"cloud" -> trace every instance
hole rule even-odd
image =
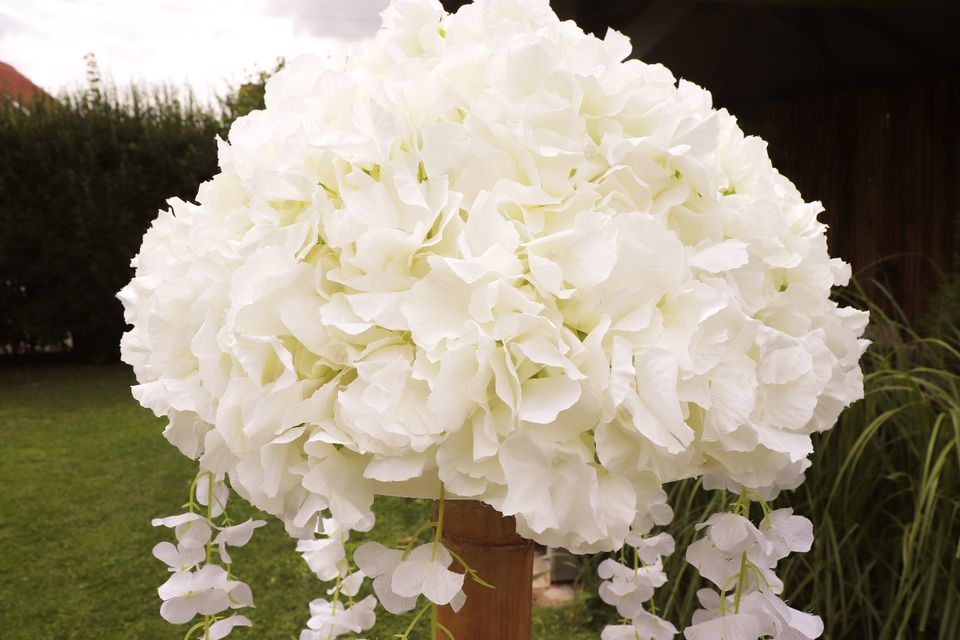
[[[14,8],[4,5],[0,10],[0,60],[11,64],[44,89],[54,92],[83,85],[85,74],[84,54],[95,53],[104,75],[118,84],[138,83],[189,85],[204,100],[242,82],[250,72],[273,67],[278,57],[292,58],[304,53],[321,53],[345,41],[372,34],[379,24],[377,12],[387,0],[202,0],[83,0],[34,0]]]
[[[330,37],[349,40],[371,36],[375,33],[380,24],[379,13],[385,9],[390,0],[352,0],[348,2],[341,0],[276,0],[271,3],[273,11],[294,17],[298,28],[320,37]]]

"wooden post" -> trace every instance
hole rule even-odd
[[[451,631],[456,640],[531,640],[532,579],[533,565],[533,542],[518,535],[514,518],[503,516],[493,508],[478,501],[446,500],[442,538],[443,544],[461,556],[483,579],[497,588],[491,589],[481,586],[468,577],[463,584],[467,602],[457,614],[447,605],[438,610],[438,620]],[[434,504],[434,519],[437,514],[437,503]],[[451,568],[461,570],[456,562]]]

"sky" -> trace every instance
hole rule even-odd
[[[0,61],[8,63],[50,93],[80,87],[85,83],[85,54],[94,53],[103,76],[120,86],[132,83],[190,85],[201,99],[208,100],[238,85],[254,71],[272,69],[279,57],[292,58],[304,53],[322,53],[344,41],[353,41],[371,36],[379,25],[379,14],[389,0],[0,0]]]

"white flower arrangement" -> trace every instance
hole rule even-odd
[[[436,0],[394,0],[376,37],[339,56],[295,59],[267,83],[266,108],[238,120],[219,147],[220,173],[200,187],[196,204],[172,199],[144,237],[133,281],[119,293],[131,328],[122,341],[123,358],[136,372],[135,398],[168,421],[166,439],[254,505],[280,518],[292,536],[304,540],[371,528],[374,494],[480,500],[515,518],[520,535],[585,554],[633,545],[647,568],[606,567],[605,600],[621,609],[636,637],[659,638],[674,628],[640,606],[664,579],[657,559],[673,549],[646,533],[671,519],[660,488],[679,479],[701,476],[704,486],[750,496],[737,515],[713,516],[705,537],[687,556],[722,590],[686,637],[737,637],[812,633],[813,627],[769,598],[781,587],[771,571],[797,517],[768,514],[759,530],[743,523],[751,500],[768,500],[802,482],[815,432],[831,428],[843,408],[862,396],[861,356],[867,314],[830,301],[831,288],[848,282],[850,266],[829,257],[819,203],[809,203],[771,166],[763,141],[743,134],[732,115],[713,108],[710,93],[657,66],[630,59],[629,39],[611,30],[602,41],[557,18],[545,0],[480,0],[448,15]],[[388,610],[409,610],[419,595],[440,604],[458,600],[449,556],[436,540],[412,551],[365,548],[356,560]],[[351,577],[340,542],[300,544],[318,577],[338,580],[335,599],[314,601],[308,638],[365,630],[374,624],[369,600],[338,610],[338,598]],[[180,546],[161,552],[170,566],[193,566],[197,544],[211,544],[212,524],[177,522]],[[745,556],[756,572],[731,583],[727,570]],[[734,614],[723,599],[731,586],[737,589]],[[230,585],[212,576],[209,589],[222,591]],[[603,638],[631,637],[612,625]]]

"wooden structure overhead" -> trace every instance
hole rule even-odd
[[[680,76],[711,89],[720,106],[736,107],[757,102],[825,92],[835,92],[946,73],[960,69],[960,39],[955,32],[960,19],[960,0],[552,0],[551,5],[561,18],[575,20],[581,27],[602,37],[610,26],[631,37],[635,56],[650,62],[662,62]],[[443,0],[449,11],[466,3],[462,0]]]
[[[956,70],[960,62],[960,37],[956,36],[960,5],[956,0],[612,0],[602,2],[563,0],[554,3],[555,8],[587,29],[601,35],[611,26],[626,33],[634,42],[634,55],[648,61],[664,63],[677,74],[712,89],[720,105],[735,107],[746,103],[871,86]]]

